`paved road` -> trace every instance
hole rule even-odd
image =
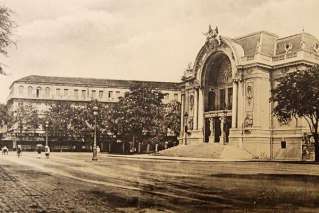
[[[274,208],[278,212],[319,212],[319,165],[283,163],[241,162],[194,162],[141,159],[129,159],[100,155],[98,162],[90,161],[91,153],[52,153],[50,159],[38,159],[35,153],[26,153],[19,159],[12,152],[8,156],[0,157],[0,211],[5,212],[157,212],[274,212]]]

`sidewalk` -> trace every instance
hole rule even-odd
[[[244,161],[255,161],[252,155],[246,151],[237,147],[233,146],[228,146],[216,144],[211,144],[201,143],[199,144],[181,145],[169,148],[161,151],[155,154],[145,154],[125,155],[127,156],[119,155],[115,155],[109,154],[108,157],[120,157],[128,159],[149,159],[164,160],[187,161],[210,162],[231,162],[235,161],[239,162]]]
[[[101,154],[104,156],[116,158],[131,159],[144,159],[163,160],[184,161],[206,162],[234,162],[232,161],[240,162],[240,161],[244,162],[255,161],[253,160],[248,160],[230,159],[218,159],[202,158],[184,157],[176,157],[164,156],[152,154],[140,154],[130,155],[112,154]]]

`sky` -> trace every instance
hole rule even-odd
[[[207,31],[209,25],[218,26],[221,36],[236,37],[257,31],[264,30],[283,36],[300,33],[303,29],[319,38],[318,12],[319,0],[189,0],[0,0],[0,5],[6,6],[14,11],[13,18],[17,25],[14,31],[14,39],[17,45],[10,47],[8,57],[0,56],[0,62],[5,64],[5,71],[9,75],[0,77],[0,102],[5,102],[9,92],[9,87],[12,81],[31,74],[40,75],[78,77],[163,81],[179,81],[189,62],[193,63],[198,52],[205,40],[203,33]]]

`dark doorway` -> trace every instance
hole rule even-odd
[[[225,136],[225,142],[228,143],[229,141],[229,131],[230,133],[229,129],[231,128],[232,118],[231,116],[227,116],[224,124]]]
[[[214,123],[215,139],[215,143],[219,143],[220,142],[221,128],[221,122],[219,118],[220,117],[216,117],[215,119],[214,117]]]
[[[205,135],[204,142],[208,143],[209,141],[209,137],[211,133],[210,128],[210,123],[209,118],[205,118]]]

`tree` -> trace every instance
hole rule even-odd
[[[82,106],[73,107],[74,115],[75,116],[72,116],[70,124],[71,124],[72,134],[75,137],[79,137],[83,139],[84,140],[89,139],[87,140],[92,140],[92,135],[95,123],[96,118],[97,131],[98,137],[106,137],[106,136],[108,132],[108,122],[109,106],[105,103],[99,102],[95,100],[91,100],[93,101],[89,102]],[[94,118],[93,109],[94,106],[96,106],[98,110],[98,114]]]
[[[41,123],[40,119],[38,115],[38,110],[36,109],[31,105],[26,105],[20,104],[16,110],[12,112],[8,115],[8,125],[10,129],[19,130],[17,131],[21,134],[25,131],[32,131],[34,132],[40,127]]]
[[[93,114],[93,107],[96,106],[98,107],[98,114],[96,118],[97,129],[98,136],[105,137],[107,133],[107,120],[108,106],[104,103],[93,101],[87,103],[83,105],[77,105],[68,103],[63,101],[61,101],[52,105],[46,114],[47,115],[43,120],[43,126],[47,120],[50,127],[48,131],[49,135],[57,137],[59,140],[72,138],[76,140],[89,141],[93,141],[93,130],[95,123],[95,118]]]
[[[111,118],[109,119],[110,125],[109,125],[115,133],[125,140],[144,142],[147,138],[147,142],[155,142],[160,140],[165,134],[163,130],[162,124],[163,112],[163,105],[162,103],[163,95],[160,91],[149,86],[144,84],[138,84],[131,87],[129,92],[115,104],[111,110],[112,112]]]
[[[304,118],[307,122],[315,142],[315,161],[319,162],[319,138],[318,134],[319,116],[319,66],[315,66],[311,68],[306,70],[299,70],[295,72],[289,73],[285,76],[279,80],[279,84],[276,88],[272,90],[272,95],[271,99],[275,104],[273,114],[277,117],[280,122],[285,123],[289,122],[292,118],[296,118],[300,117]]]
[[[163,125],[164,129],[166,129],[167,134],[172,134],[172,133],[176,136],[178,136],[180,131],[181,111],[181,106],[180,102],[176,101],[172,101],[172,102],[165,104],[164,108],[164,112]],[[170,132],[167,131],[171,130],[170,131]]]
[[[6,105],[4,104],[0,104],[0,126],[1,128],[8,124],[9,120],[8,110]]]
[[[11,17],[12,12],[9,8],[2,6],[0,6],[0,53],[6,56],[7,56],[8,53],[6,48],[15,42],[11,39],[12,35],[12,29],[15,25]],[[5,71],[4,73],[3,68],[0,64],[0,74],[5,74]]]
[[[49,122],[48,134],[52,136],[54,136],[60,139],[72,135],[71,125],[71,121],[74,116],[74,110],[72,106],[68,103],[63,101],[59,101],[54,104],[51,105],[49,109],[46,113],[46,115],[42,120],[42,124],[43,128],[45,126],[45,122]]]

